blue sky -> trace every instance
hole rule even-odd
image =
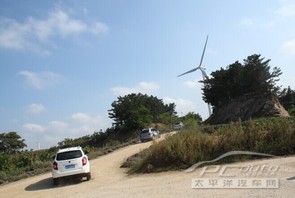
[[[111,127],[112,120],[108,118],[108,111],[111,107],[111,103],[121,96],[131,93],[141,93],[155,96],[167,103],[174,102],[179,115],[184,115],[188,112],[199,113],[204,119],[208,117],[207,105],[202,101],[201,84],[197,82],[203,77],[199,71],[178,78],[177,75],[198,66],[206,37],[209,35],[206,53],[203,61],[207,74],[226,66],[238,60],[242,62],[248,55],[260,54],[267,59],[271,59],[270,65],[280,67],[283,73],[278,84],[285,87],[294,85],[295,39],[295,2],[290,0],[240,0],[209,1],[192,0],[180,1],[162,0],[138,1],[120,0],[106,1],[98,0],[80,1],[76,0],[58,1],[46,0],[42,1],[32,0],[21,1],[13,0],[0,0],[0,7],[0,127],[0,132],[17,131],[25,141],[29,148],[36,149],[38,144],[43,148],[47,148],[66,138],[74,138],[91,134],[95,131]]]

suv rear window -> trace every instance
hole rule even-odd
[[[146,130],[142,130],[141,133],[148,133],[149,131],[147,128]]]
[[[76,150],[74,151],[70,151],[66,152],[58,153],[56,159],[58,161],[62,160],[66,160],[75,158],[79,158],[82,157],[82,152],[80,150]]]

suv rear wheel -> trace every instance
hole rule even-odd
[[[87,181],[89,181],[91,178],[91,173],[90,172],[86,174]]]
[[[59,178],[53,178],[53,182],[54,186],[58,186],[59,184]]]

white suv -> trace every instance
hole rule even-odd
[[[60,180],[62,177],[73,176],[77,176],[81,177],[81,181],[85,176],[88,182],[91,178],[89,161],[87,155],[85,155],[81,147],[80,146],[78,147],[73,147],[61,149],[59,149],[54,158],[52,169],[52,173],[53,181],[54,185],[58,185]]]

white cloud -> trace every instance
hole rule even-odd
[[[71,116],[71,117],[74,121],[82,123],[89,123],[95,121],[95,118],[93,118],[87,114],[85,113],[76,113]]]
[[[37,104],[33,103],[26,107],[28,113],[30,113],[35,114],[40,113],[45,111],[45,107],[41,104]]]
[[[51,130],[53,132],[67,132],[68,128],[69,130],[69,125],[67,123],[59,121],[51,121],[48,126],[49,130]]]
[[[129,88],[127,87],[117,87],[111,88],[111,92],[115,95],[118,96],[122,96],[127,95],[133,93],[142,93],[151,94],[155,91],[159,89],[160,87],[157,83],[153,82],[140,82],[137,86]]]
[[[37,142],[40,143],[42,148],[48,148],[52,146],[56,146],[58,142],[62,141],[66,138],[72,138],[72,139],[80,137],[87,135],[91,135],[95,131],[99,131],[100,129],[104,130],[111,126],[111,120],[103,117],[99,115],[90,115],[86,113],[79,112],[73,114],[69,116],[69,118],[64,121],[55,120],[49,122],[43,126],[38,124],[29,123],[22,125],[21,129],[24,135],[25,140],[28,144],[29,148],[35,148]]]
[[[39,73],[36,73],[28,71],[22,71],[18,72],[18,74],[26,78],[25,79],[26,84],[35,89],[40,90],[44,89],[45,87],[59,83],[60,81],[64,79],[65,78],[61,75],[53,72],[48,71]]]
[[[94,116],[84,113],[79,112],[71,115],[69,120],[67,122],[59,121],[51,121],[46,128],[53,133],[57,133],[60,135],[64,134],[69,136],[74,135],[80,134],[91,133],[102,128],[105,129],[110,126],[108,121],[107,121],[102,117],[98,115]]]
[[[282,48],[283,52],[288,55],[295,55],[295,39],[292,39],[283,43]]]
[[[91,25],[91,28],[89,28],[89,32],[97,35],[107,32],[109,29],[109,27],[105,24],[100,22],[96,22],[96,23]]]
[[[115,95],[117,96],[121,96],[128,95],[128,94],[137,92],[136,90],[132,88],[122,87],[113,87],[115,88],[111,88],[111,92]]]
[[[180,116],[185,115],[189,112],[197,112],[197,108],[194,102],[192,102],[192,101],[180,98],[178,99],[174,99],[169,97],[165,97],[163,100],[165,104],[174,103],[176,106],[176,111]]]
[[[55,10],[49,13],[47,18],[42,20],[31,17],[29,17],[25,22],[21,23],[13,19],[5,18],[0,18],[0,47],[11,49],[24,50],[28,50],[36,52],[40,51],[41,45],[47,43],[52,37],[57,36],[63,38],[70,35],[77,35],[83,33],[87,33],[97,35],[99,35],[107,32],[109,28],[106,24],[98,21],[92,24],[88,24],[80,20],[71,17],[63,10],[57,7]],[[45,53],[49,53],[48,51],[44,50]]]
[[[41,146],[42,145],[43,146],[45,145],[43,145],[45,141],[46,144],[45,147],[44,148],[48,148],[52,146],[56,146],[59,141],[61,141],[60,137],[50,134],[48,135],[44,135],[42,142]],[[42,148],[44,147],[40,147]]]
[[[295,4],[293,3],[287,3],[283,5],[281,6],[283,7],[281,7],[277,10],[274,12],[277,14],[284,17],[294,17],[295,15]]]
[[[104,118],[98,115],[99,116],[92,116],[86,113],[83,113],[79,112],[72,115],[71,116],[71,120],[75,122],[77,127],[72,131],[75,133],[76,133],[80,131],[87,132],[99,130],[102,128],[106,128],[111,126],[107,126],[107,123],[105,119],[104,121]]]
[[[192,89],[201,89],[201,83],[196,80],[197,81],[188,81],[184,82],[184,86]]]
[[[137,88],[137,89],[141,90],[152,91],[157,90],[159,89],[159,85],[153,82],[140,82]]]
[[[0,46],[7,48],[21,49],[27,46],[27,42],[26,42],[24,37],[27,31],[27,27],[26,26],[20,27],[20,25],[16,22],[15,21],[10,19],[0,18]]]
[[[31,123],[27,123],[27,124],[22,125],[22,129],[26,131],[27,132],[39,133],[43,133],[46,129],[46,128],[40,125]]]
[[[255,24],[255,22],[253,18],[245,17],[241,19],[240,22],[241,25],[247,27],[253,27]]]

